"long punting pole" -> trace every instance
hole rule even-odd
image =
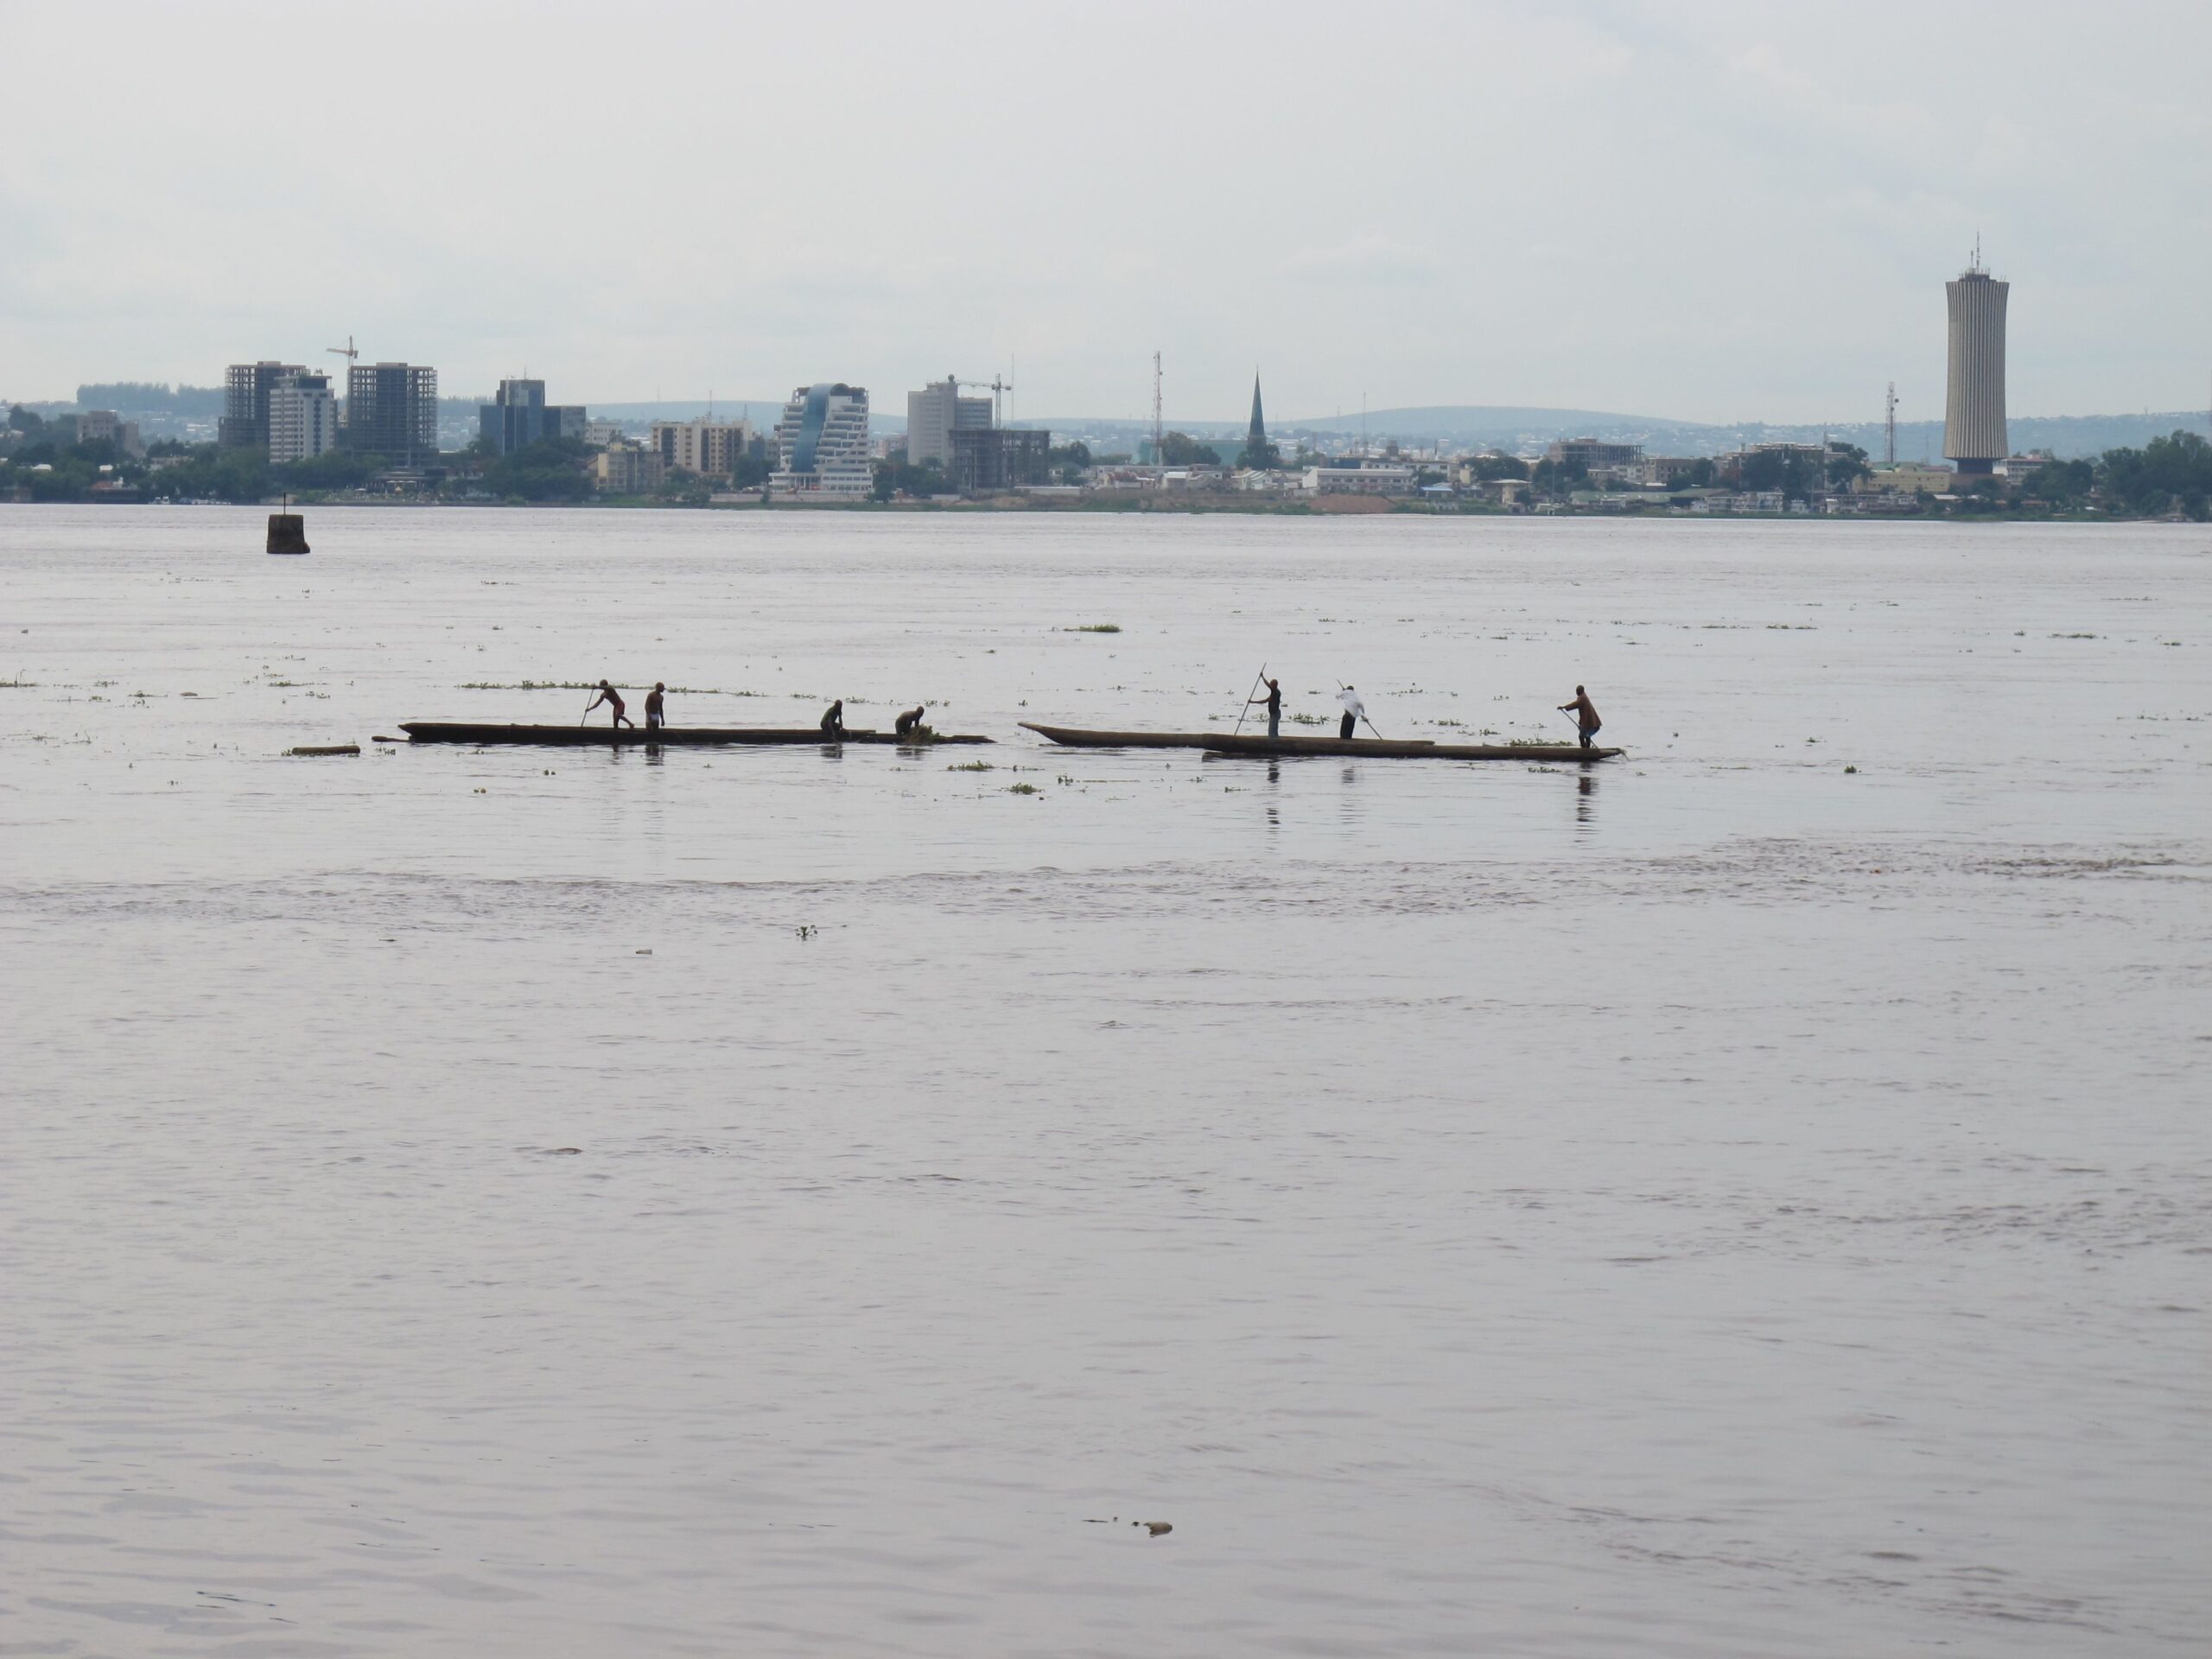
[[[1264,680],[1267,664],[1263,663],[1243,707],[1241,710],[1236,733],[1240,734],[1242,722],[1250,706],[1253,694],[1256,692],[1259,683]]]
[[[1385,741],[1379,730],[1374,727],[1372,721],[1363,714],[1360,718],[1378,741]],[[1338,682],[1340,692],[1346,689],[1344,683]]]

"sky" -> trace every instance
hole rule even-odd
[[[1009,417],[1148,416],[1156,350],[1171,421],[1241,417],[1257,369],[1274,421],[1444,403],[1582,408],[1688,420],[1873,421],[1893,379],[1906,421],[1942,414],[1944,291],[1975,245],[2011,289],[2009,407],[2016,416],[2202,408],[2211,396],[2212,6],[2196,3],[1681,4],[1276,3],[0,3],[0,397],[64,399],[93,379],[216,382],[232,360],[319,360],[351,335],[371,359],[434,364],[448,396],[529,372],[556,402],[772,398],[817,379],[862,383],[887,410],[926,378],[1012,379]]]

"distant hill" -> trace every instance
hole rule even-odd
[[[680,400],[608,402],[583,400],[592,418],[649,423],[655,421],[687,421],[708,415],[709,404],[703,398]],[[785,397],[733,397],[716,395],[711,403],[715,419],[750,418],[757,426],[772,426],[783,411]],[[881,412],[871,408],[872,424],[881,425]]]
[[[79,408],[112,410],[128,419],[143,415],[170,415],[183,418],[214,418],[221,415],[226,394],[223,386],[169,385],[164,383],[118,382],[79,385],[75,392]]]
[[[1881,422],[1847,423],[1696,423],[1592,410],[1504,406],[1433,406],[1367,411],[1364,428],[1371,440],[1426,445],[1440,441],[1515,448],[1575,435],[1641,444],[1651,454],[1711,454],[1761,442],[1817,442],[1823,435],[1859,446],[1878,459],[1884,451],[1885,430]],[[2009,433],[2014,451],[2046,450],[2063,458],[2095,455],[2114,448],[2136,447],[2180,428],[2212,436],[2212,420],[2203,410],[2107,416],[2011,417]],[[1897,451],[1900,459],[1941,458],[1942,427],[1940,420],[1898,423]],[[1357,417],[1331,416],[1325,420],[1283,423],[1279,429],[1356,435],[1362,429]]]
[[[1720,429],[1697,423],[1653,416],[1580,410],[1537,407],[1444,405],[1370,410],[1363,416],[1352,412],[1280,423],[1285,429],[1357,435],[1363,427],[1370,435],[1441,437],[1460,442],[1478,441],[1495,435],[1541,432],[1554,435],[1602,435],[1610,431],[1702,431]]]

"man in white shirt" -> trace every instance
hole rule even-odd
[[[1344,710],[1341,720],[1339,735],[1341,740],[1350,740],[1355,736],[1357,723],[1365,715],[1364,705],[1352,686],[1345,685],[1340,690],[1339,701]]]

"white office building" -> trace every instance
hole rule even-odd
[[[993,426],[993,404],[988,397],[960,396],[957,380],[950,377],[907,394],[907,462],[916,467],[931,461],[949,468],[953,458],[952,432],[959,429],[988,429]]]
[[[1412,467],[1380,463],[1350,466],[1316,466],[1305,469],[1301,486],[1307,494],[1357,494],[1386,496],[1410,494],[1414,487],[1414,472]]]
[[[775,429],[777,467],[769,481],[774,494],[845,499],[866,499],[872,491],[874,480],[868,434],[868,396],[866,389],[841,383],[822,383],[794,391]]]
[[[326,374],[296,369],[279,375],[269,390],[269,457],[272,463],[289,462],[319,455],[338,448],[336,407]]]

